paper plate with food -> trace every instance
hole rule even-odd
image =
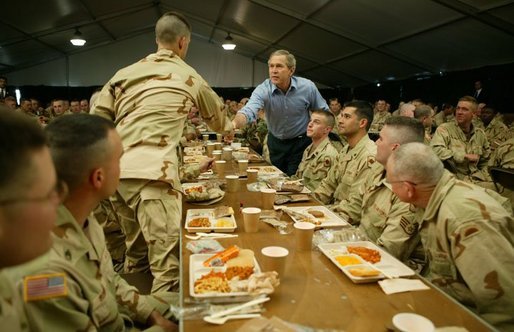
[[[207,157],[202,155],[184,155],[183,158],[183,163],[186,164],[194,164],[199,163]]]
[[[262,272],[259,266],[252,250],[246,249],[241,249],[234,245],[216,254],[195,254],[190,256],[190,272],[189,276],[190,290],[190,295],[197,298],[216,297],[231,297],[264,294],[271,294],[279,284],[278,276],[276,272]]]
[[[314,224],[318,228],[334,227],[349,226],[348,222],[342,219],[333,212],[324,206],[304,206],[300,207],[286,206],[277,208],[282,210],[286,213],[292,218],[294,222],[310,222]]]
[[[186,156],[190,156],[203,155],[204,151],[205,153],[205,148],[202,146],[189,146],[184,148],[184,153]]]
[[[401,277],[415,275],[414,271],[384,250],[373,243],[368,241],[360,241],[356,242],[325,243],[318,246],[322,253],[326,256],[347,276],[355,283],[365,283],[372,282],[386,278],[386,274],[389,277]]]
[[[252,167],[248,167],[248,169],[254,169],[258,171],[259,176],[274,176],[283,175],[283,173],[280,169],[275,166],[250,166]]]
[[[190,203],[207,205],[215,203],[223,199],[225,193],[222,191],[217,183],[203,182],[205,183],[186,183],[182,184],[182,188],[185,195],[185,200]]]
[[[232,207],[224,206],[220,206],[213,209],[189,209],[186,215],[185,228],[189,233],[202,232],[233,232],[238,227],[234,215],[234,211]]]

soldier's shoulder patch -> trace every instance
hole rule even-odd
[[[67,296],[68,292],[67,287],[67,281],[65,273],[55,273],[49,274],[33,275],[25,277],[23,283],[23,293],[24,301],[26,302],[49,299],[54,298]]]

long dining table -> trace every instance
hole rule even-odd
[[[349,331],[395,331],[391,320],[397,313],[410,312],[424,316],[433,322],[436,327],[454,326],[463,327],[470,331],[489,331],[494,329],[479,317],[418,275],[411,278],[419,279],[429,286],[428,290],[406,292],[386,295],[376,282],[361,284],[355,284],[319,250],[303,251],[295,250],[295,234],[280,234],[273,226],[260,222],[258,233],[245,233],[241,207],[261,207],[261,193],[247,191],[247,178],[240,178],[240,191],[233,193],[226,192],[223,200],[209,206],[199,206],[184,201],[181,240],[181,277],[180,304],[184,308],[195,306],[196,299],[190,295],[190,271],[189,260],[191,252],[185,247],[190,240],[184,236],[189,233],[184,229],[187,209],[212,208],[222,205],[229,206],[234,209],[237,227],[234,233],[239,237],[217,240],[226,248],[231,245],[253,250],[257,262],[262,261],[261,248],[268,246],[280,246],[289,249],[284,276],[280,276],[280,284],[270,296],[271,300],[263,304],[265,311],[261,314],[268,319],[275,316],[287,322],[305,326],[315,329],[329,329]],[[194,319],[180,319],[180,331],[235,331],[248,320],[233,320],[221,325],[209,324],[198,317]],[[233,174],[237,169],[237,164],[233,161],[227,164],[226,174]],[[321,205],[312,198],[309,202],[288,204],[288,206]],[[291,218],[284,213],[281,219],[292,222]]]

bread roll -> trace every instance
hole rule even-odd
[[[236,266],[245,267],[254,267],[254,253],[252,250],[248,249],[241,249],[238,256],[227,261],[226,264],[227,268],[230,267]]]

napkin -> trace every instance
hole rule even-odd
[[[421,281],[416,279],[409,279],[397,278],[395,279],[385,279],[378,282],[383,291],[388,295],[396,293],[411,291],[423,290],[427,290],[430,288]]]

